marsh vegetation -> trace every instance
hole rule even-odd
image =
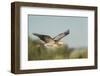
[[[87,48],[69,48],[67,44],[63,45],[63,47],[61,47],[53,49],[48,49],[43,46],[40,41],[41,40],[33,40],[32,38],[28,37],[28,60],[48,60],[63,59],[74,59],[87,58],[88,56],[88,52]]]

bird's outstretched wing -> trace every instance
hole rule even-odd
[[[34,33],[32,34],[40,38],[40,40],[44,41],[45,43],[54,42],[53,38],[52,38],[48,35],[44,35],[36,33]]]
[[[66,31],[62,33],[61,33],[53,38],[55,41],[59,41],[60,40],[64,37],[68,35],[70,33],[68,29],[67,31]]]

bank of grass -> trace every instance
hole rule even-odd
[[[32,40],[29,36],[28,38],[28,60],[48,60],[63,59],[72,59],[79,58],[77,59],[82,58],[87,58],[87,48],[83,48],[75,50],[74,48],[69,48],[68,45],[65,44],[64,46],[59,48],[53,49],[47,49],[43,46],[42,45],[40,41],[41,40]]]

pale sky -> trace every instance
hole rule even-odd
[[[35,15],[29,15],[28,18],[28,26],[29,36],[30,36],[34,39],[39,39],[35,36],[31,34],[34,33],[36,33],[50,35],[52,37],[53,37],[59,34],[60,33],[61,33],[69,29],[70,30],[70,34],[62,39],[61,41],[62,41],[67,44],[68,44],[68,46],[72,48],[72,47],[74,48],[87,47],[88,45],[88,19],[87,17],[83,17],[67,16],[51,16]]]

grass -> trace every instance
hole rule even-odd
[[[28,39],[28,60],[48,60],[63,59],[73,59],[78,58],[76,59],[83,58],[87,58],[88,57],[87,54],[87,48],[83,48],[77,49],[77,50],[73,48],[69,48],[67,44],[66,44],[62,47],[54,49],[48,49],[43,46],[40,41],[41,40],[32,40],[29,36]]]

